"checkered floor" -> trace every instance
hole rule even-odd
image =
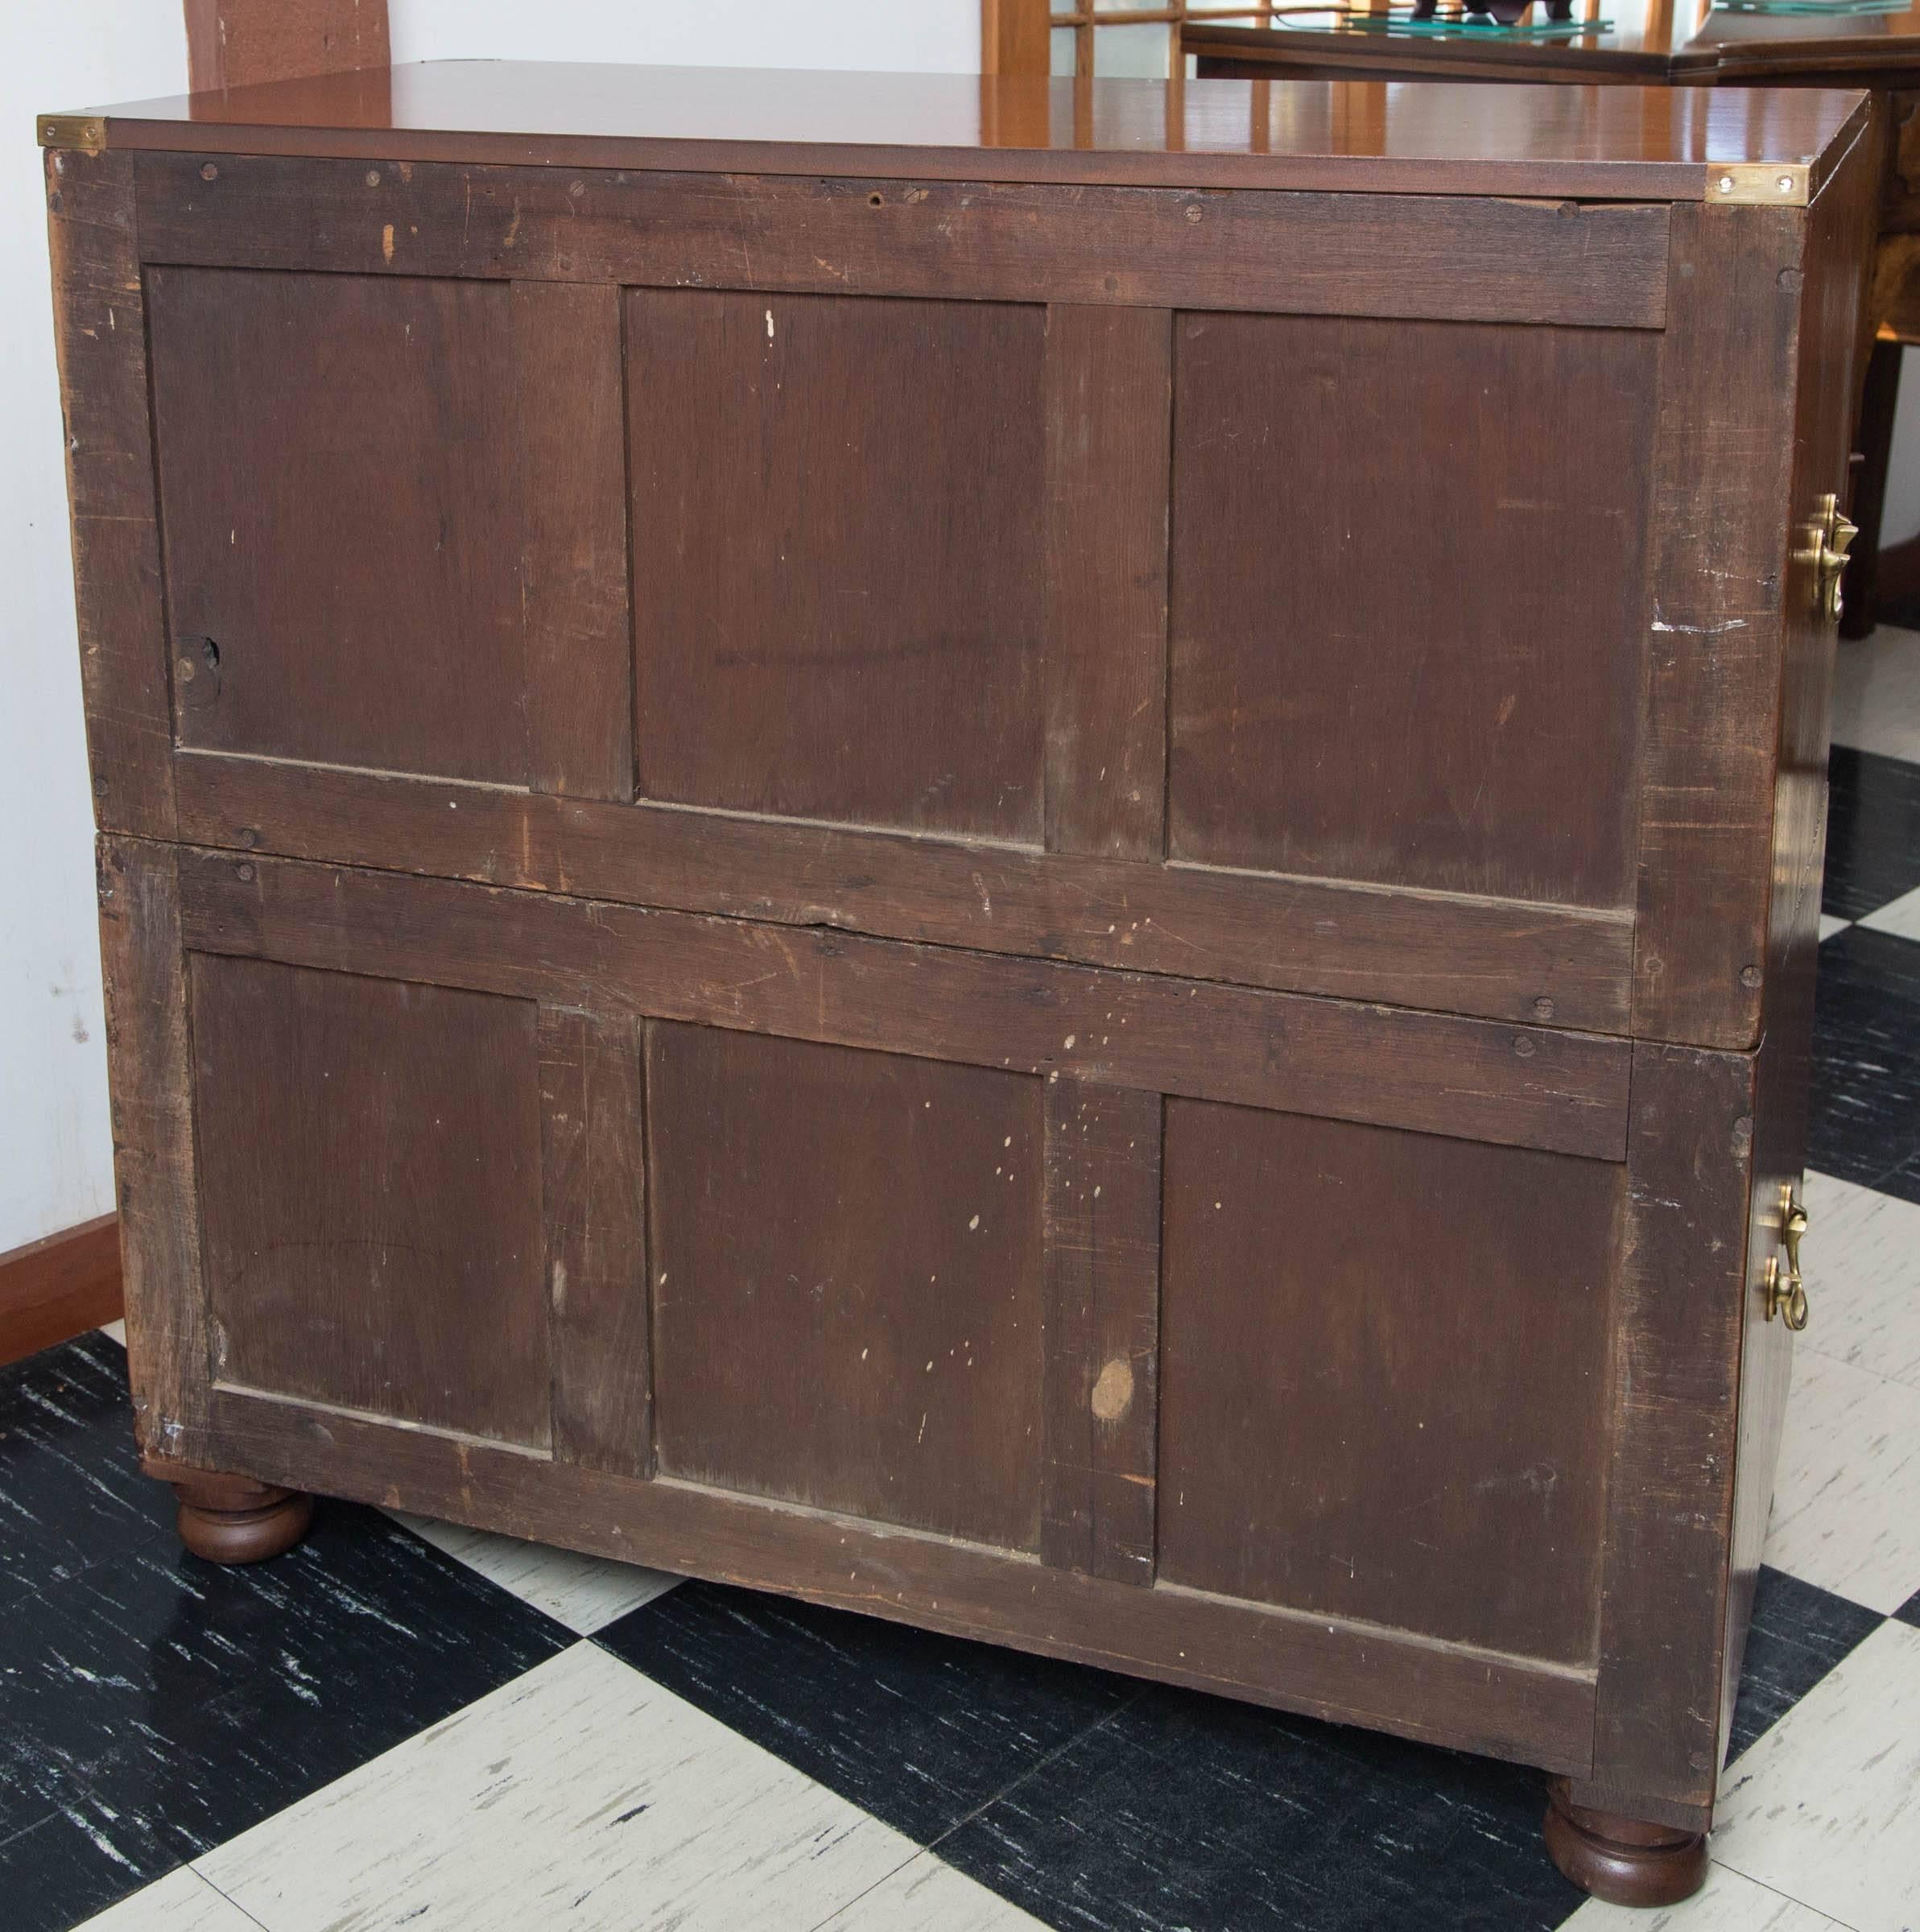
[[[1706,1893],[1670,1914],[1625,1914],[1580,1900],[1540,1848],[1541,1781],[1528,1772],[858,1618],[336,1504],[292,1555],[255,1569],[217,1571],[181,1554],[160,1492],[134,1468],[119,1344],[101,1334],[0,1371],[0,1924],[12,1932],[343,1932],[751,1928],[984,1932],[1038,1925],[1129,1932],[1353,1932],[1674,1926],[1685,1932],[1909,1932],[1920,1923],[1920,633],[1889,630],[1842,652],[1808,1200],[1816,1320],[1800,1346],[1771,1531]]]

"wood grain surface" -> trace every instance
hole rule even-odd
[[[215,266],[494,279],[542,279],[746,291],[1528,321],[1658,328],[1665,317],[1667,210],[1661,206],[1560,204],[1455,197],[1086,188],[1069,197],[1021,183],[916,182],[878,171],[840,179],[678,172],[637,174],[488,167],[396,166],[197,154],[138,155],[139,221],[150,259]],[[275,218],[291,201],[309,211],[299,225]]]
[[[204,1260],[215,1378],[229,1384],[544,1451],[550,1444],[547,1332],[541,1232],[539,1069],[533,1003],[466,991],[248,960],[199,957],[192,962],[195,1088]]]
[[[1621,332],[1184,315],[1176,329],[1170,839],[1176,857],[1215,864],[1604,907],[1630,905],[1649,467],[1658,372],[1657,339]]]
[[[1041,376],[1047,316],[1039,307],[640,290],[626,295],[640,791],[652,800],[1038,843],[1042,825],[1042,475]]]
[[[1116,1086],[1348,1118],[1617,1161],[1625,1150],[1629,1045],[1619,1040],[1205,984],[667,913],[390,875],[188,852],[181,859],[186,940],[194,949],[542,1000],[587,1003],[603,1014],[654,1018],[1039,1075],[1055,1071]]]
[[[688,1026],[649,1028],[654,1321],[659,1468],[682,1479],[1013,1550],[1038,1542],[1041,1428],[1043,1123],[1040,1081],[1010,1074]]]
[[[1161,1096],[1058,1077],[1046,1084],[1045,1368],[1040,1552],[1044,1561],[1123,1582],[1150,1585],[1155,1572],[1159,1336],[1162,1104]]]
[[[1611,1389],[1608,1357],[1625,1176],[1621,1166],[1385,1129],[1174,1100],[1168,1103],[1166,1147],[1159,1554],[1161,1575],[1192,1587],[1579,1666],[1595,1661]]]

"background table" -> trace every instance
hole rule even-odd
[[[1203,76],[1387,81],[1418,79],[1577,85],[1861,87],[1872,92],[1884,159],[1880,238],[1863,326],[1873,332],[1855,438],[1851,514],[1862,532],[1848,573],[1843,635],[1864,637],[1885,600],[1920,590],[1920,538],[1882,552],[1879,545],[1902,347],[1920,340],[1920,6],[1893,14],[1762,15],[1672,5],[1672,0],[1621,0],[1601,6],[1596,25],[1571,39],[1513,35],[1493,27],[1447,35],[1358,25],[1297,14],[1280,27],[1192,24],[1183,30],[1182,44]],[[1769,111],[1756,95],[1756,116]]]

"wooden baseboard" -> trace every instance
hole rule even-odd
[[[118,1216],[111,1213],[0,1255],[0,1365],[121,1318],[123,1307]]]

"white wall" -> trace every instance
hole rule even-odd
[[[57,382],[53,350],[43,183],[32,126],[35,113],[184,91],[185,47],[181,7],[158,0],[6,0],[0,79],[0,1252],[112,1208],[99,957],[93,890],[92,818],[84,746]]]
[[[979,0],[389,0],[392,52],[394,62],[457,57],[769,67],[849,68],[880,71],[973,72],[979,66]]]
[[[92,819],[85,755],[40,167],[31,133],[35,114],[184,92],[187,80],[180,0],[4,0],[0,90],[0,1252],[109,1210],[113,1204],[99,963],[93,893]],[[979,0],[390,0],[395,60],[476,57],[967,72],[978,67]]]

